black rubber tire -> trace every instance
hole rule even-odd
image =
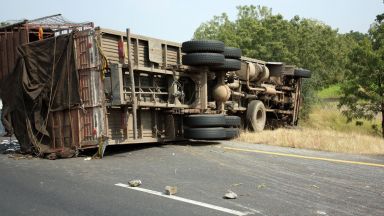
[[[240,129],[238,128],[225,128],[226,138],[226,139],[230,139],[237,138],[240,134]]]
[[[252,131],[259,132],[263,130],[265,126],[266,120],[266,109],[264,105],[261,101],[257,100],[254,100],[249,103],[247,108],[246,117],[248,125],[248,129]]]
[[[242,55],[242,52],[240,48],[230,47],[225,47],[224,50],[223,55],[224,53],[225,58],[236,59],[240,59]]]
[[[225,59],[223,54],[217,53],[191,53],[182,56],[182,61],[184,65],[197,66],[215,66],[224,64]]]
[[[310,78],[311,76],[311,71],[304,69],[295,69],[294,72],[294,76],[297,77],[306,78]]]
[[[189,127],[221,127],[225,126],[226,120],[225,122],[225,117],[224,115],[212,114],[200,114],[198,115],[191,115],[184,117],[184,125],[188,126]]]
[[[213,127],[211,128],[184,128],[184,138],[200,140],[215,140],[226,139],[226,132],[224,128],[222,127]]]
[[[225,116],[225,126],[228,127],[239,127],[241,124],[241,118],[237,116]]]
[[[224,52],[224,44],[222,41],[212,40],[190,40],[192,41],[187,41],[182,43],[182,51],[186,53],[206,52],[220,53]]]
[[[210,70],[213,71],[236,71],[241,69],[241,61],[237,59],[232,59],[226,58],[224,62],[224,64],[216,66],[210,67]]]

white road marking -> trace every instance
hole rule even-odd
[[[143,192],[162,197],[179,201],[187,203],[194,205],[202,206],[203,207],[212,209],[230,214],[240,216],[244,216],[249,214],[249,212],[243,212],[230,209],[210,204],[197,201],[180,197],[172,195],[165,195],[164,193],[147,189],[140,187],[131,187],[128,185],[122,183],[118,183],[114,185],[117,186],[129,189]]]
[[[264,214],[260,211],[246,206],[244,206],[240,204],[234,204],[237,206],[245,209],[250,210],[249,214],[255,214],[262,215],[266,216],[266,214]]]

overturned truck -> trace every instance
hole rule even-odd
[[[275,127],[281,125],[297,125],[301,98],[301,88],[302,78],[309,78],[311,74],[308,70],[301,69],[278,62],[267,62],[242,56],[240,48],[225,47],[221,41],[205,40],[188,41],[181,44],[134,34],[129,31],[123,32],[100,28],[89,24],[65,25],[66,31],[58,25],[54,28],[35,21],[31,22],[26,21],[21,24],[0,28],[1,56],[0,67],[2,76],[0,96],[7,110],[6,114],[24,152],[37,152],[40,156],[73,157],[80,149],[99,148],[101,154],[107,145],[162,142],[187,139],[204,140],[216,140],[236,138],[241,130],[262,131],[266,126]],[[20,40],[20,31],[29,31],[34,28],[39,35],[34,41]]]

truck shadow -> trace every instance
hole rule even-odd
[[[199,140],[187,140],[185,141],[181,141],[168,143],[167,145],[171,145],[188,146],[202,146],[217,145],[222,143],[220,141],[208,140],[203,140],[205,141]]]
[[[152,148],[162,148],[168,146],[204,146],[217,145],[221,143],[220,141],[204,141],[188,140],[185,140],[181,141],[177,141],[162,143],[142,143],[138,144],[120,145],[111,145],[107,147],[104,153],[104,157],[109,156],[125,156],[124,154],[137,151],[146,150]],[[79,157],[88,157],[92,156],[96,154],[98,150],[99,149],[96,148],[92,149],[88,149],[84,150],[80,153]]]

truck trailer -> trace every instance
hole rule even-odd
[[[101,156],[107,145],[114,145],[148,143],[161,143],[186,139],[201,140],[219,140],[236,138],[242,130],[260,132],[266,127],[275,127],[297,124],[301,100],[301,92],[302,78],[310,78],[310,71],[280,62],[268,62],[243,56],[239,48],[227,47],[222,41],[208,40],[195,40],[178,43],[135,34],[128,29],[124,32],[97,27],[90,23],[64,23],[47,24],[52,17],[45,17],[40,20],[25,21],[0,28],[1,62],[1,88],[0,95],[4,107],[8,109],[7,116],[12,125],[11,129],[18,139],[24,153],[34,152],[40,156],[57,157],[74,157],[81,149],[98,148]]]

